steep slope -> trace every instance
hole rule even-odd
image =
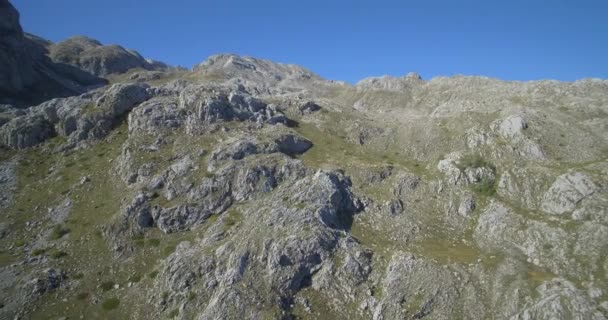
[[[68,96],[85,92],[87,87],[103,85],[105,81],[73,67],[67,65],[54,63],[46,56],[45,48],[37,41],[25,36],[19,23],[19,14],[7,0],[1,0],[0,5],[0,67],[0,103],[19,106],[36,104],[54,97]]]
[[[608,80],[589,79],[568,83],[553,81],[512,82],[480,77],[442,77],[426,81],[417,76],[368,78],[353,86],[320,78],[303,68],[250,57],[215,55],[191,70],[151,77],[130,75],[114,78],[116,83],[72,97],[53,99],[11,115],[0,127],[0,287],[0,318],[239,319],[606,319],[608,313]],[[76,38],[76,57],[100,44],[85,38]]]

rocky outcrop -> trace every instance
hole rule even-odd
[[[31,293],[35,295],[40,295],[45,293],[49,293],[55,290],[61,286],[62,282],[66,279],[66,275],[64,271],[57,269],[49,268],[40,273],[39,277],[32,279],[28,284],[31,288]]]
[[[447,318],[456,312],[459,289],[458,280],[448,271],[422,258],[409,254],[397,253],[392,256],[386,272],[386,276],[382,281],[383,297],[373,311],[373,319],[378,320],[403,318],[422,319],[428,316],[439,318]],[[483,313],[477,315],[482,318]]]
[[[540,298],[526,306],[520,313],[510,318],[516,320],[541,319],[605,319],[605,317],[601,312],[596,310],[596,306],[594,304],[585,293],[577,289],[574,284],[564,279],[555,279],[546,282],[539,286],[536,290]]]
[[[328,85],[333,86],[334,84],[321,78],[317,75],[306,69],[296,65],[277,63],[272,61],[246,56],[240,56],[233,54],[221,54],[211,56],[193,68],[194,73],[212,82],[228,84],[242,87],[246,89],[249,93],[262,95],[285,94],[291,92],[297,92],[307,87],[313,87],[317,85]]]
[[[146,84],[118,84],[103,90],[99,90],[76,97],[53,99],[35,107],[30,108],[26,114],[13,119],[0,128],[0,141],[5,145],[14,149],[24,149],[40,144],[52,137],[59,135],[68,137],[68,144],[64,147],[73,147],[81,142],[89,140],[98,140],[106,136],[118,122],[124,114],[128,112],[140,103],[150,98],[151,94]]]
[[[543,196],[541,207],[542,210],[550,214],[560,215],[568,212],[572,212],[583,199],[598,191],[599,189],[591,179],[581,172],[572,172],[559,176]]]
[[[6,209],[12,204],[13,198],[12,196],[16,185],[16,174],[15,170],[16,164],[16,159],[12,159],[6,161],[0,162],[0,209]]]
[[[185,122],[186,131],[191,134],[195,134],[203,132],[212,128],[214,123],[229,121],[249,121],[261,124],[265,122],[271,124],[281,123],[286,124],[287,118],[279,112],[271,108],[265,103],[245,93],[235,92],[235,91],[216,93],[209,92],[209,88],[201,86],[188,86],[179,94],[179,109],[188,111],[188,116]]]
[[[180,305],[188,292],[195,292],[207,303],[197,306],[187,302],[182,308],[194,311],[199,317],[258,317],[267,312],[265,303],[278,304],[280,313],[287,314],[296,293],[301,290],[312,285],[313,275],[318,272],[324,264],[331,263],[330,254],[338,245],[337,228],[345,228],[348,218],[358,209],[349,190],[349,183],[340,174],[329,172],[319,172],[301,179],[294,184],[282,184],[270,202],[240,213],[238,222],[232,226],[236,231],[230,234],[220,244],[216,229],[210,229],[210,239],[198,244],[182,244],[166,261],[156,283],[159,291],[171,292],[164,300],[163,304]],[[359,255],[347,259],[347,266],[355,272],[361,272],[364,280],[370,268],[359,270],[357,266],[365,265],[366,257]],[[290,207],[289,202],[304,204],[301,208]],[[293,195],[290,200],[284,200],[280,193]],[[259,289],[253,291],[241,289],[253,285]],[[289,232],[289,237],[279,236],[283,232]],[[259,306],[246,301],[260,301]],[[253,218],[259,223],[249,223]],[[231,215],[225,212],[226,219]]]
[[[105,46],[87,37],[74,37],[57,45],[28,34],[19,39],[14,8],[5,5],[0,13],[0,30],[9,30],[0,42],[29,43],[23,59],[41,55],[46,60],[31,67],[11,50],[1,52],[12,59],[0,81],[14,86],[50,65],[111,76],[114,85],[49,100],[24,109],[10,99],[0,105],[0,259],[0,318],[20,318],[100,316],[141,319],[397,319],[604,319],[608,311],[607,290],[608,207],[606,149],[607,80],[516,82],[468,76],[438,77],[425,82],[417,75],[364,79],[355,86],[325,80],[300,67],[233,55],[214,55],[191,71],[165,71],[164,66],[118,46]],[[6,75],[17,72],[23,79]],[[59,265],[69,273],[51,267]]]
[[[399,78],[386,75],[381,77],[372,77],[360,80],[355,86],[358,90],[379,90],[403,92],[407,92],[418,86],[424,85],[424,81],[421,76],[413,72],[411,72],[404,76]]]

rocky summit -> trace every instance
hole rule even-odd
[[[468,76],[441,77],[425,80],[414,72],[402,77],[373,77],[352,85],[323,78],[299,66],[228,54],[214,55],[188,71],[144,58],[135,51],[80,36],[55,44],[22,31],[18,13],[7,0],[0,0],[0,181],[0,319],[594,319],[608,318],[608,80],[588,79],[572,82],[542,81],[518,82]]]

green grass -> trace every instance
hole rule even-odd
[[[47,249],[45,248],[37,248],[39,249],[35,249],[30,253],[34,256],[38,256],[46,253]]]
[[[101,283],[100,286],[99,286],[102,291],[108,291],[113,289],[115,284],[113,281],[105,281]]]
[[[223,220],[224,224],[224,230],[226,231],[232,227],[238,224],[243,218],[241,212],[233,208],[231,208],[225,213],[224,214],[225,216]]]
[[[173,309],[168,315],[169,318],[171,319],[175,318],[179,316],[179,309]]]
[[[496,180],[485,178],[484,178],[479,182],[471,185],[471,190],[472,190],[479,195],[489,197],[489,196],[493,196],[496,194],[496,190],[497,178]]]
[[[16,260],[15,257],[14,257],[8,253],[4,252],[0,252],[0,267],[8,266]]]
[[[22,247],[26,245],[26,241],[22,240],[18,240],[14,242],[14,246],[17,247]]]
[[[81,292],[77,294],[76,297],[77,300],[84,300],[88,298],[89,297],[89,293],[87,292]]]
[[[171,245],[163,248],[163,256],[167,257],[168,256],[172,254],[176,249],[176,245]]]
[[[134,274],[130,276],[127,280],[128,282],[137,283],[141,281],[141,275],[139,274]]]
[[[191,301],[195,299],[197,295],[196,294],[195,292],[191,291],[188,293],[188,297],[187,297],[189,301]]]
[[[112,297],[114,298],[109,298],[103,301],[102,305],[102,309],[107,310],[107,311],[116,309],[120,305],[120,301],[118,298]]]
[[[61,238],[70,232],[70,229],[61,225],[56,225],[52,230],[50,235],[50,239],[53,240],[57,240]]]
[[[485,167],[489,168],[496,173],[496,166],[486,160],[479,154],[468,154],[459,159],[456,166],[462,171],[468,168],[480,168]]]
[[[67,253],[63,251],[61,251],[57,249],[54,249],[49,252],[49,257],[51,257],[53,259],[59,259],[67,256]]]
[[[155,279],[157,276],[159,272],[155,270],[155,271],[150,272],[148,275],[149,278],[151,279]]]
[[[161,241],[159,240],[161,239],[153,238],[151,240],[150,238],[147,242],[150,246],[154,247],[158,247],[159,246]]]

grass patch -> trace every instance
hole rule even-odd
[[[77,294],[76,297],[77,300],[84,300],[88,298],[89,297],[89,293],[87,292],[81,292]]]
[[[226,215],[223,221],[224,223],[225,230],[227,230],[236,225],[243,219],[242,215],[238,210],[234,209],[230,209],[224,214]]]
[[[59,259],[64,257],[68,255],[67,254],[66,252],[55,249],[54,249],[49,252],[49,257],[51,257],[53,259]]]
[[[151,279],[155,279],[157,276],[159,272],[155,270],[155,271],[150,272],[148,275],[149,278]]]
[[[101,283],[99,287],[105,292],[105,291],[109,291],[109,290],[113,289],[113,288],[115,284],[113,281],[105,281]]]
[[[46,253],[46,248],[37,248],[39,249],[34,249],[31,254],[34,256],[39,256],[45,253]]]
[[[173,318],[177,318],[175,317],[179,316],[179,309],[173,309],[168,315],[168,317],[172,319]]]
[[[168,246],[163,249],[163,255],[166,257],[172,254],[176,249],[176,245],[170,245],[172,246]]]
[[[484,178],[479,182],[471,185],[471,190],[478,194],[478,195],[485,196],[494,196],[496,193],[496,188],[497,180],[490,179],[486,178]]]
[[[148,242],[149,245],[154,247],[158,247],[160,244],[160,239],[156,238],[151,238],[153,239],[149,239]]]
[[[4,252],[0,252],[0,267],[6,266],[9,265],[15,261],[15,258],[8,253]]]
[[[116,309],[120,305],[120,301],[119,299],[114,297],[115,298],[109,298],[103,301],[102,306],[103,309],[108,311]]]
[[[61,238],[70,232],[70,229],[62,225],[56,225],[52,230],[50,235],[50,239],[53,240],[57,240]]]
[[[496,172],[496,167],[491,163],[487,161],[479,154],[469,154],[462,157],[455,165],[463,172],[466,168],[480,168],[485,167],[489,168],[494,172]]]
[[[137,274],[134,274],[130,276],[127,281],[129,282],[136,283],[140,282],[141,280],[141,275]]]

